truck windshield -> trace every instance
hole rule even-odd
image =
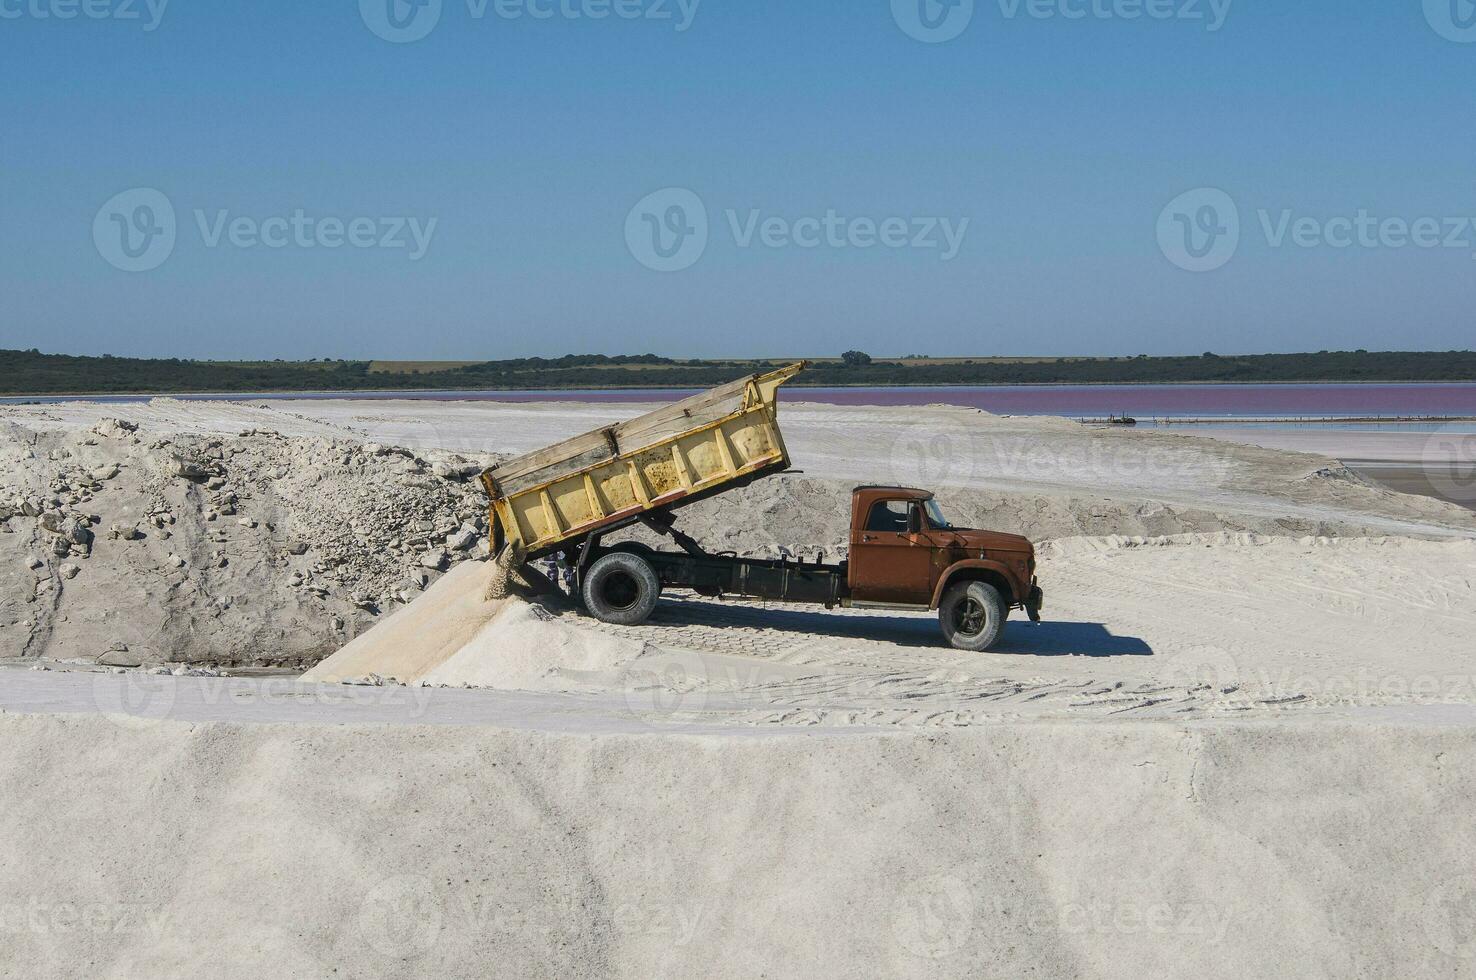
[[[932,498],[925,501],[925,505],[930,527],[937,529],[948,529],[952,528],[951,523],[945,519],[937,503],[936,499]]]

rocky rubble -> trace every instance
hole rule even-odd
[[[413,600],[446,569],[486,554],[486,497],[473,477],[494,460],[321,438],[292,438],[256,429],[233,437],[186,435],[152,437],[132,423],[107,418],[87,432],[33,431],[11,423],[0,424],[0,657],[103,658],[122,643],[140,663],[174,661],[297,665],[317,660],[397,606]]]

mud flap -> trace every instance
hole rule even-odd
[[[1043,605],[1043,590],[1038,586],[1033,586],[1025,605],[1027,613],[1031,622],[1036,623],[1041,623],[1041,612]]]

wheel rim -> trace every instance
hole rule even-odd
[[[623,610],[628,609],[637,604],[640,596],[640,586],[634,576],[624,571],[615,571],[606,577],[600,590],[601,598],[612,608]]]
[[[954,611],[955,628],[957,633],[970,637],[980,635],[984,630],[987,623],[987,612],[985,606],[977,600],[971,597],[965,597],[956,604]]]

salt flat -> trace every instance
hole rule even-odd
[[[841,553],[849,485],[858,481],[932,485],[957,522],[1029,534],[1039,546],[1047,622],[1013,622],[999,653],[961,654],[942,645],[931,617],[668,597],[645,627],[605,627],[560,604],[476,606],[485,564],[439,540],[474,515],[473,463],[533,448],[640,409],[626,406],[310,402],[7,406],[1,500],[65,495],[55,520],[11,508],[0,536],[0,643],[13,666],[0,672],[0,781],[11,822],[0,847],[0,905],[9,973],[193,971],[205,975],[480,975],[497,963],[515,975],[904,976],[1462,976],[1476,955],[1476,837],[1468,810],[1476,759],[1476,513],[1371,485],[1329,458],[1170,433],[1094,430],[1053,419],[1004,419],[948,407],[893,411],[784,404],[783,427],[799,470],[683,512],[683,527],[716,549]],[[293,670],[351,642],[411,665],[408,687],[304,683]],[[106,527],[142,523],[144,537],[97,535],[62,559],[45,524],[93,512]],[[238,677],[148,674],[159,653]],[[213,467],[215,490],[177,477],[179,459]],[[428,611],[454,609],[455,642]],[[116,929],[77,929],[77,907]]]

